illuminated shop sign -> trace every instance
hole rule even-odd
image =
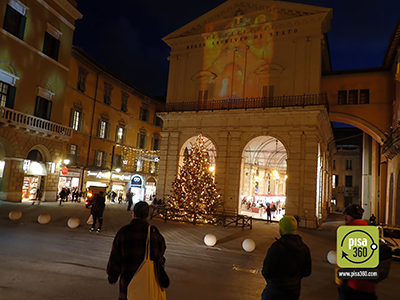
[[[110,172],[104,172],[106,173],[100,172],[96,172],[88,171],[87,174],[87,176],[90,176],[95,177],[100,179],[105,178],[109,178],[110,176]]]
[[[116,179],[122,181],[128,181],[130,180],[130,176],[125,175],[121,174],[122,175],[118,174],[112,174],[112,179]]]
[[[141,187],[142,185],[142,178],[140,176],[136,175],[132,178],[131,185],[133,187]]]
[[[80,173],[79,172],[75,172],[67,171],[69,172],[65,175],[62,174],[62,172],[61,170],[59,175],[61,176],[76,177],[80,177]]]

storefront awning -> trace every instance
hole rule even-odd
[[[29,167],[28,172],[27,170],[26,175],[41,176],[47,176],[47,170],[45,164],[42,162],[31,161]]]

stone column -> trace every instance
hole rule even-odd
[[[10,160],[11,166],[11,168],[9,176],[9,181],[7,195],[7,201],[16,202],[21,202],[22,198],[22,191],[23,181],[25,176],[25,172],[23,170],[23,160],[18,160],[12,159],[14,160]]]
[[[362,165],[362,175],[361,194],[362,208],[364,209],[364,213],[363,218],[369,218],[371,214],[371,182],[372,178],[371,173],[372,146],[372,137],[365,133],[363,135],[363,142]]]
[[[228,148],[227,146],[227,169],[226,171],[228,175],[225,185],[227,191],[224,198],[225,204],[226,209],[238,209],[239,197],[239,188],[241,164],[241,156],[240,141],[242,132],[235,131],[230,133],[230,143]]]
[[[378,223],[385,223],[388,221],[386,220],[387,214],[386,208],[387,206],[387,180],[388,164],[386,160],[382,156],[382,161],[380,165],[380,183],[379,181],[380,186],[379,187],[380,191],[379,204],[379,208]]]
[[[371,200],[371,214],[374,214],[378,219],[379,217],[379,206],[378,208],[379,202],[379,166],[378,161],[379,163],[380,148],[379,144],[374,140],[372,140],[372,164],[371,169],[372,173]]]
[[[159,174],[159,178],[157,190],[157,198],[163,199],[166,195],[170,194],[171,186],[172,182],[174,181],[177,174],[178,169],[179,155],[179,148],[178,150],[180,132],[167,132],[165,131],[161,133],[162,140],[161,144],[160,159]]]
[[[216,182],[218,188],[224,202],[226,200],[226,196],[228,193],[228,184],[227,186],[228,178],[228,171],[227,171],[229,159],[228,156],[228,150],[230,146],[230,140],[229,132],[225,131],[218,132],[218,148],[219,150],[216,156],[215,182]]]

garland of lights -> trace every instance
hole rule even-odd
[[[157,163],[159,160],[160,150],[148,150],[120,145],[117,144],[115,150],[115,155],[122,155],[124,160],[123,167],[124,171],[137,171],[136,169],[137,161],[142,161],[147,165],[142,168],[149,168],[148,164],[151,162]]]
[[[180,168],[179,173],[172,184],[172,195],[167,196],[167,203],[169,207],[164,217],[173,220],[195,223],[214,223],[217,221],[216,214],[218,208],[222,206],[222,201],[215,183],[213,174],[210,170],[210,164],[207,150],[204,145],[205,141],[201,134],[197,138],[195,143],[188,156],[184,158],[183,164]]]

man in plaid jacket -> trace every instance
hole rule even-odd
[[[107,267],[108,280],[110,284],[114,285],[120,277],[120,289],[119,300],[127,300],[127,289],[131,280],[144,259],[146,242],[149,224],[147,220],[149,213],[149,205],[145,202],[141,201],[135,204],[133,211],[133,218],[131,223],[121,228],[116,235],[114,239],[110,256]],[[150,248],[150,259],[156,261],[161,258],[163,262],[165,261],[164,254],[166,247],[164,238],[154,225],[151,229]]]

